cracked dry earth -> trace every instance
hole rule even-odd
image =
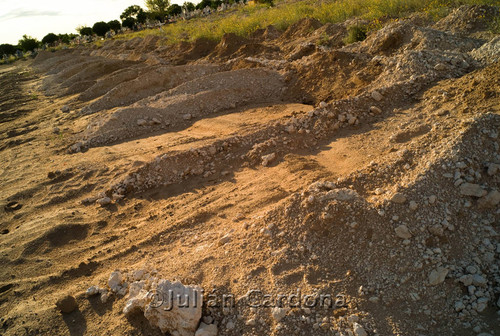
[[[1,335],[159,335],[163,333],[139,311],[123,314],[127,293],[108,293],[105,300],[84,293],[92,284],[106,288],[110,273],[117,270],[126,275],[142,269],[166,279],[241,298],[252,288],[274,295],[295,293],[344,295],[345,303],[337,307],[252,308],[244,305],[227,308],[203,306],[203,323],[215,325],[218,335],[500,335],[500,244],[498,239],[500,192],[500,62],[499,38],[487,34],[480,22],[485,15],[465,27],[459,18],[499,10],[491,7],[462,7],[435,25],[417,17],[389,24],[361,42],[343,47],[342,40],[347,24],[323,25],[309,18],[281,33],[270,27],[247,39],[227,34],[219,44],[203,40],[171,48],[161,46],[157,37],[107,42],[100,48],[79,48],[39,54],[37,59],[1,66],[0,145],[1,253],[0,292]],[[68,313],[60,313],[54,303],[66,295],[74,296],[77,305]],[[327,34],[328,44],[317,44]]]

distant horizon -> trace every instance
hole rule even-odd
[[[92,26],[95,22],[102,21],[108,22],[115,19],[119,20],[120,15],[128,6],[135,5],[139,5],[145,9],[144,0],[110,0],[106,1],[92,0],[87,0],[84,2],[71,2],[59,0],[49,0],[42,2],[31,0],[27,0],[23,2],[12,0],[1,0],[2,12],[0,15],[0,44],[6,43],[16,45],[23,35],[27,35],[41,40],[47,33],[64,34],[77,33],[76,27],[81,26]],[[170,2],[181,5],[186,1],[175,0]],[[200,1],[191,1],[197,3]]]

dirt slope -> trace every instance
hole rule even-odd
[[[110,273],[116,269],[128,274],[141,269],[221,294],[233,294],[239,303],[229,308],[203,306],[204,322],[216,324],[220,335],[500,335],[500,244],[499,240],[500,168],[500,50],[499,39],[489,35],[480,20],[464,29],[459,21],[482,9],[493,14],[496,8],[463,7],[433,26],[417,25],[414,20],[391,23],[359,43],[343,46],[344,25],[324,25],[308,19],[282,33],[271,27],[246,39],[228,35],[217,46],[202,40],[167,52],[154,37],[106,43],[101,49],[77,49],[41,54],[33,61],[0,67],[2,98],[0,105],[0,188],[1,210],[0,334],[11,335],[161,335],[140,312],[124,316],[125,295],[114,294],[103,303],[99,296],[86,297],[85,292],[92,284],[105,287]],[[296,293],[342,295],[341,307],[252,308],[244,304],[245,296],[251,288],[273,295]],[[61,314],[54,303],[67,294],[76,297],[77,309]]]

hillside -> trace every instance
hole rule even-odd
[[[378,21],[381,27],[371,27],[365,40],[347,44],[345,38],[352,26],[371,25],[373,17],[354,16],[333,24],[308,16],[286,27],[266,26],[246,34],[226,33],[219,39],[202,36],[169,43],[162,34],[140,34],[95,45],[38,54],[34,60],[0,66],[0,148],[1,250],[0,293],[0,335],[277,335],[500,335],[500,141],[500,37],[491,28],[499,16],[499,5],[462,5],[435,22],[424,11]],[[165,310],[157,301],[171,289],[198,299],[197,290],[205,291],[198,307]],[[332,297],[333,306],[320,305],[324,297]],[[222,307],[223,295],[232,304]]]

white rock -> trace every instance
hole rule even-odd
[[[149,290],[156,293],[160,299],[157,303],[153,305],[146,303],[143,306],[144,301],[140,301],[145,318],[149,320],[150,324],[159,328],[164,333],[169,332],[181,336],[191,336],[195,333],[202,314],[202,288],[195,286],[185,286],[179,282],[171,282],[167,280],[161,279],[156,286]],[[139,300],[143,299],[139,295]],[[189,303],[189,307],[184,304]]]
[[[88,288],[85,294],[87,296],[85,297],[89,297],[99,294],[99,289],[100,291],[99,287],[96,286],[92,286]]]
[[[270,162],[271,162],[276,158],[276,154],[274,153],[270,153],[272,154],[265,155],[261,157],[262,161],[262,165],[264,166],[268,166]]]
[[[271,309],[271,313],[273,317],[276,322],[280,322],[286,315],[288,311],[289,310],[285,308],[275,307]]]
[[[405,203],[407,199],[405,195],[401,193],[398,192],[393,195],[391,199],[391,202],[399,204]]]
[[[354,200],[358,195],[358,193],[354,190],[346,188],[339,188],[328,191],[324,194],[326,195],[321,196],[321,201],[328,200],[349,201]]]
[[[319,107],[322,108],[326,108],[328,106],[326,102],[322,101],[319,103]]]
[[[217,326],[214,324],[206,324],[203,322],[201,322],[200,325],[195,334],[195,336],[216,336],[217,334]]]
[[[431,271],[428,281],[429,281],[429,285],[434,286],[444,282],[445,279],[449,271],[447,268],[442,267],[438,267],[437,269]]]
[[[102,197],[104,198],[101,198],[96,201],[99,205],[104,206],[108,205],[112,202],[111,198],[107,197]]]
[[[399,226],[395,228],[395,232],[398,237],[404,239],[408,239],[412,236],[407,226],[405,225],[399,225]]]
[[[142,280],[147,270],[141,269],[133,272],[132,276],[134,281],[138,281]]]
[[[359,336],[366,336],[368,335],[364,328],[358,323],[353,323],[353,329],[354,335]]]
[[[375,90],[373,92],[372,90],[371,96],[374,100],[379,101],[380,101],[384,98],[382,94]]]
[[[460,187],[460,192],[462,195],[478,197],[482,197],[486,195],[487,191],[483,189],[480,185],[476,184],[468,183],[463,183]]]
[[[112,272],[108,280],[108,284],[109,288],[113,291],[117,291],[123,281],[123,277],[120,271],[116,271]]]

